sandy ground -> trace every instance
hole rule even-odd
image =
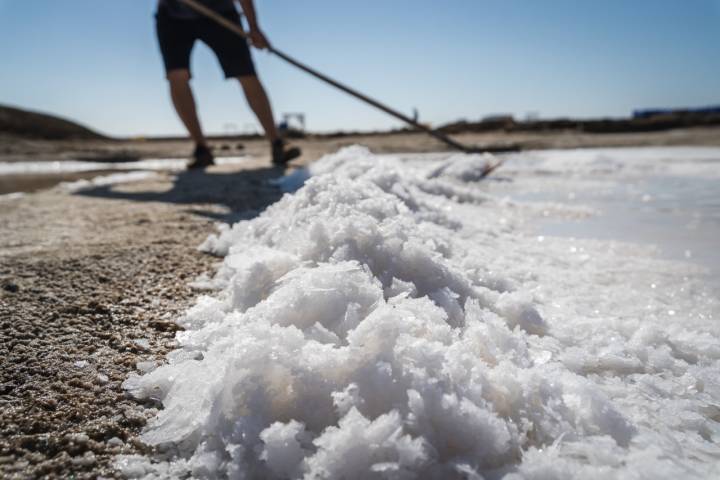
[[[205,173],[162,174],[153,179],[70,194],[57,187],[20,197],[0,199],[0,351],[2,362],[0,386],[0,477],[5,478],[90,478],[115,476],[111,467],[113,455],[146,451],[135,438],[154,410],[152,405],[142,405],[127,397],[120,385],[140,361],[159,360],[173,347],[177,328],[171,320],[199,295],[187,285],[200,274],[213,272],[217,259],[198,252],[195,247],[211,233],[216,222],[253,217],[282,195],[266,181],[283,173],[270,167],[263,142],[255,141],[244,144],[246,153],[258,155],[240,167],[214,167]],[[528,147],[567,147],[617,145],[720,145],[720,129],[694,129],[657,134],[587,135],[570,133],[505,137],[482,135],[459,136],[462,141],[482,144],[521,143]],[[377,152],[442,150],[434,140],[418,135],[299,141],[306,153],[303,163],[348,144],[365,143]],[[80,147],[99,155],[107,145],[33,143],[28,145],[4,144],[0,161],[70,158]],[[152,145],[157,156],[176,156],[190,148],[186,141]]]
[[[484,146],[516,145],[525,149],[550,148],[571,148],[609,146],[720,145],[720,127],[680,129],[662,132],[607,134],[593,134],[571,131],[514,133],[507,134],[500,132],[460,134],[452,137],[467,145]],[[191,150],[191,143],[185,140],[153,140],[93,141],[49,141],[21,139],[5,137],[0,132],[0,162],[74,159],[79,160],[123,161],[147,157],[175,157],[187,155]],[[444,144],[423,133],[405,133],[390,135],[358,135],[330,138],[307,138],[294,141],[297,145],[303,147],[305,162],[348,145],[357,144],[368,145],[375,153],[442,151],[448,149]],[[241,152],[253,155],[266,155],[267,143],[260,139],[246,140],[220,140],[212,141],[218,155],[236,155]]]
[[[264,182],[283,173],[258,163],[248,163],[241,172],[216,169],[203,173],[166,174],[155,180],[68,194],[59,188],[0,202],[0,298],[2,377],[0,385],[0,478],[68,477],[85,478],[113,475],[109,464],[116,453],[143,451],[134,438],[152,411],[128,398],[120,385],[139,361],[159,359],[172,347],[176,326],[171,320],[199,294],[187,285],[199,274],[212,272],[215,258],[197,252],[195,248],[213,229],[213,224],[233,211],[250,217],[279,198],[279,192]]]

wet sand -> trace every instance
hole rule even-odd
[[[53,174],[40,174],[20,175],[4,176],[0,175],[0,195],[3,195],[18,192],[30,193],[51,188],[63,182],[70,182],[85,179],[90,179],[100,175],[110,173],[110,171],[98,170],[100,171]]]

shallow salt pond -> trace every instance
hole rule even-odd
[[[99,162],[70,160],[60,161],[0,162],[0,195],[24,192],[30,192],[53,187],[63,182],[79,180],[90,180],[97,176],[117,172],[142,171],[184,171],[189,160],[181,158],[148,158],[136,161],[126,162]],[[219,157],[215,159],[218,165],[243,165],[251,157],[243,156],[236,157]]]
[[[635,242],[655,249],[664,258],[691,262],[704,267],[707,275],[716,288],[720,286],[720,180],[720,148],[656,147],[642,148],[568,150],[560,152],[531,152],[526,156],[511,156],[505,167],[498,172],[498,177],[509,181],[488,182],[486,191],[522,202],[548,202],[566,205],[583,205],[595,210],[594,214],[580,218],[562,220],[552,216],[537,218],[536,227],[538,235]],[[562,157],[565,164],[576,162],[570,169],[544,167],[535,155],[554,159],[547,163],[558,162],[557,157]]]

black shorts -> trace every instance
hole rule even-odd
[[[190,58],[192,49],[196,40],[200,40],[209,46],[215,53],[227,78],[256,75],[249,47],[246,40],[210,19],[185,19],[173,17],[161,7],[156,16],[156,25],[157,35],[165,66],[166,72],[181,69],[190,70]],[[222,14],[227,18],[241,26],[240,14],[233,10]]]

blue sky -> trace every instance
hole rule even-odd
[[[690,106],[720,103],[720,0],[411,0],[373,0],[354,3],[346,0],[256,0],[262,25],[275,47],[409,114],[417,107],[423,120],[435,125],[461,118],[476,119],[488,114],[511,113],[523,118],[529,111],[545,116],[622,116],[639,107]],[[114,135],[154,135],[183,133],[168,100],[161,60],[154,37],[154,0],[0,0],[0,102],[62,115]],[[265,53],[256,52],[256,64],[277,112],[305,112],[312,130],[369,129],[399,126],[397,121],[334,90]],[[216,134],[231,129],[249,130],[256,123],[235,83],[224,81],[218,64],[207,47],[197,45],[193,54],[194,85],[205,129]]]

